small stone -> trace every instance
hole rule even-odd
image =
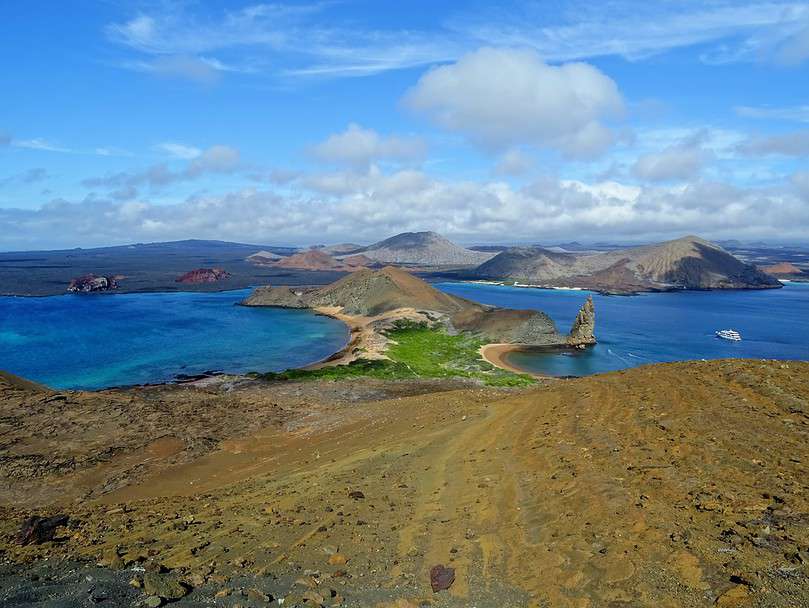
[[[154,595],[147,597],[144,601],[143,605],[147,608],[159,608],[163,603],[163,599],[158,596]]]
[[[184,582],[185,582],[190,586],[196,588],[201,587],[205,582],[205,576],[200,573],[192,573],[184,578]]]
[[[228,588],[224,588],[216,592],[214,596],[217,600],[218,599],[230,596],[232,593],[232,589]]]
[[[254,602],[268,603],[271,601],[271,597],[256,588],[252,588],[246,591],[246,597],[250,600]]]
[[[143,584],[143,582],[141,578],[136,576],[129,581],[129,585],[134,588],[138,589],[142,588]]]
[[[443,564],[439,564],[432,567],[430,571],[430,581],[433,592],[436,593],[440,591],[449,589],[455,581],[455,572],[454,568],[446,568]]]
[[[365,497],[364,493],[360,491],[352,491],[347,495],[351,498],[357,500],[364,499]]]
[[[335,553],[329,557],[328,564],[335,566],[341,566],[346,564],[348,560],[343,554]]]

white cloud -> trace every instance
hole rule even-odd
[[[240,154],[238,150],[229,146],[221,145],[215,145],[204,150],[197,156],[190,160],[184,169],[176,171],[172,170],[164,164],[157,164],[140,171],[122,172],[115,173],[100,177],[89,178],[82,181],[82,185],[88,188],[110,188],[115,189],[109,196],[121,200],[137,196],[137,187],[144,185],[157,189],[178,182],[193,180],[207,175],[232,173],[240,168]]]
[[[193,177],[208,173],[226,173],[231,172],[238,168],[240,161],[240,154],[238,150],[232,147],[224,145],[215,145],[208,148],[198,156],[192,160],[187,169],[186,173],[189,177]]]
[[[43,151],[60,152],[73,152],[68,148],[66,148],[43,138],[32,138],[34,139],[16,140],[18,139],[11,140],[11,145],[17,147]]]
[[[529,50],[484,48],[464,56],[454,64],[438,67],[427,72],[405,96],[404,102],[407,107],[426,116],[443,128],[464,134],[477,144],[495,150],[517,145],[534,145],[557,149],[570,156],[580,158],[598,155],[612,143],[613,135],[602,123],[602,119],[619,116],[623,109],[623,100],[614,81],[594,67],[583,63],[575,63],[553,66],[545,64],[536,52]]]
[[[202,150],[193,146],[174,142],[164,142],[154,146],[158,150],[164,152],[170,155],[171,157],[186,160],[190,160],[198,157],[202,154]]]
[[[322,142],[314,147],[312,151],[316,157],[324,161],[358,167],[366,167],[374,161],[386,160],[410,162],[422,160],[427,153],[427,146],[423,139],[416,137],[381,136],[376,131],[351,123],[344,132],[332,135]]]
[[[809,18],[809,8],[804,2],[779,0],[724,0],[708,3],[699,0],[641,3],[623,0],[601,3],[573,0],[565,3],[505,2],[488,9],[480,4],[473,10],[449,8],[443,18],[434,20],[431,29],[379,29],[356,19],[348,20],[339,3],[317,2],[303,5],[257,4],[242,9],[204,12],[187,3],[164,3],[127,21],[106,26],[108,39],[142,56],[196,58],[214,69],[223,56],[259,56],[259,68],[271,65],[268,55],[283,55],[286,62],[279,72],[285,76],[354,77],[451,61],[481,46],[534,48],[546,61],[561,62],[613,55],[636,60],[673,49],[697,45],[707,46],[704,56],[710,62],[757,61],[766,56],[785,63],[805,59],[805,36],[802,32]],[[174,74],[204,73],[205,65],[167,66]],[[130,68],[155,70],[152,61],[126,62]],[[240,71],[259,71],[257,66],[233,66]]]
[[[801,171],[794,174],[791,179],[792,183],[798,192],[807,203],[809,203],[809,171]]]
[[[706,160],[706,152],[697,144],[681,144],[666,148],[659,152],[646,154],[640,157],[632,167],[632,173],[638,178],[651,181],[683,180],[693,178],[699,174]]]
[[[803,130],[794,132],[765,136],[760,136],[752,138],[742,143],[738,147],[739,151],[745,154],[754,156],[773,155],[778,155],[798,157],[804,157],[809,156],[809,130]]]
[[[494,168],[495,175],[510,176],[519,176],[525,174],[532,168],[533,164],[532,159],[519,149],[514,148],[507,151],[499,158]]]
[[[734,108],[735,113],[741,117],[758,119],[792,121],[809,123],[809,105],[801,105],[803,106],[783,107],[762,107],[738,106]]]
[[[794,188],[740,188],[713,181],[698,181],[673,187],[633,186],[614,181],[590,183],[544,177],[518,188],[500,181],[441,180],[412,169],[385,173],[373,167],[366,172],[315,174],[299,180],[283,192],[249,189],[222,195],[195,196],[174,204],[154,204],[142,199],[119,201],[91,197],[81,202],[53,201],[36,210],[0,209],[0,246],[7,248],[70,246],[197,237],[259,242],[276,242],[281,234],[285,242],[310,243],[312,233],[324,241],[358,240],[369,241],[407,230],[431,228],[462,241],[508,242],[574,238],[593,240],[613,239],[655,240],[694,232],[710,238],[804,238],[809,228],[805,198],[807,177],[801,174],[793,178]]]
[[[777,62],[787,66],[795,66],[800,64],[809,59],[809,19],[808,17],[806,27],[789,36],[780,43],[775,53],[775,59]]]

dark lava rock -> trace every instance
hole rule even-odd
[[[124,277],[116,276],[97,276],[93,274],[89,274],[80,277],[74,278],[70,283],[67,290],[72,293],[85,293],[114,290],[118,288],[118,281]]]
[[[66,526],[69,520],[67,515],[62,514],[47,518],[36,516],[31,516],[23,523],[19,532],[16,538],[17,543],[21,545],[36,544],[40,544],[44,542],[53,540],[57,528],[61,526]]]
[[[210,283],[229,278],[231,274],[223,269],[219,268],[197,268],[186,273],[177,278],[175,282],[180,283],[191,284]]]
[[[442,563],[438,565],[433,566],[430,571],[430,581],[433,592],[436,593],[440,591],[449,589],[455,581],[455,570],[452,568],[445,568]]]

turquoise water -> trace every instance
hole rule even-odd
[[[569,353],[515,352],[507,356],[508,362],[522,369],[555,376],[583,375],[620,369],[648,363],[684,360],[738,357],[809,360],[809,284],[790,283],[780,290],[679,292],[646,294],[628,297],[593,295],[595,305],[597,345],[584,351]],[[447,292],[483,303],[505,307],[543,310],[553,318],[560,330],[566,333],[589,292],[535,289],[468,283],[442,283],[436,286]],[[737,343],[718,339],[713,335],[717,329],[737,329],[744,339]]]
[[[306,311],[266,308],[249,308],[234,305],[249,295],[250,289],[217,293],[165,293],[98,295],[69,295],[38,298],[0,297],[0,369],[61,389],[75,388],[92,389],[114,386],[169,381],[179,374],[196,374],[208,371],[240,372],[253,371],[276,371],[305,365],[326,358],[344,346],[348,336],[347,327],[341,322]]]

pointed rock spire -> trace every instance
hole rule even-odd
[[[592,296],[589,296],[580,309],[570,331],[568,338],[568,344],[579,348],[583,348],[587,345],[595,344],[596,340],[594,332],[595,328],[595,311]]]

